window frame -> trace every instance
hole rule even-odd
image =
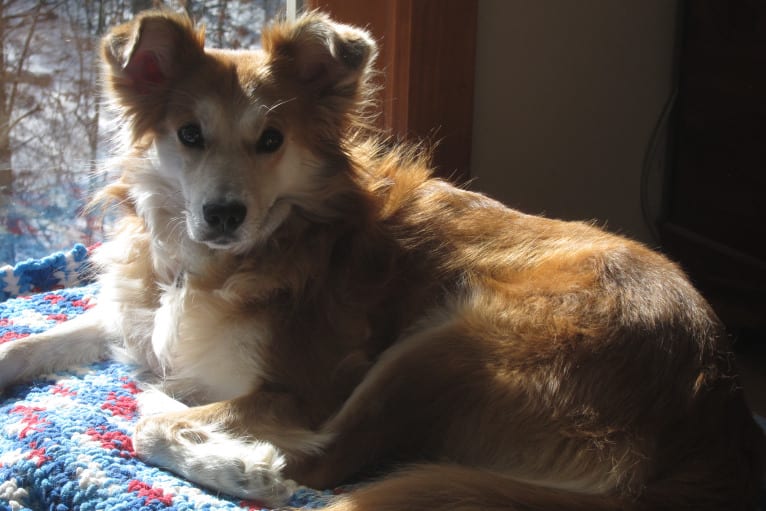
[[[435,143],[433,162],[438,176],[464,183],[470,176],[469,168],[471,157],[477,17],[477,0],[377,0],[373,2],[361,2],[357,0],[305,0],[305,6],[310,9],[319,9],[327,12],[339,21],[366,27],[378,41],[380,48],[377,67],[383,72],[381,98],[382,114],[379,121],[381,127],[396,137]]]

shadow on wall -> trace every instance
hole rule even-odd
[[[474,122],[471,170],[474,189],[485,192],[515,208],[552,217],[583,220],[593,219],[609,229],[657,245],[641,213],[642,167],[654,130],[674,87],[674,57],[677,27],[677,2],[664,0],[590,0],[586,2],[483,0],[479,3]],[[652,170],[648,195],[655,218],[660,204],[662,168]],[[658,167],[665,167],[662,157]]]

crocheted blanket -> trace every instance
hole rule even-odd
[[[130,367],[116,362],[103,362],[41,377],[31,384],[19,385],[6,389],[0,398],[0,510],[199,510],[263,509],[261,504],[215,494],[160,469],[144,464],[135,457],[130,437],[136,418],[136,394],[140,391]],[[81,245],[70,251],[0,269],[0,330],[0,343],[21,342],[30,334],[40,332],[80,314],[96,303],[96,284],[87,284],[87,250]],[[316,508],[325,504],[335,492],[300,488],[287,504],[295,507]],[[37,294],[19,296],[30,291]]]
[[[13,297],[32,293],[76,286],[87,282],[87,274],[89,250],[82,244],[76,244],[73,249],[67,252],[58,252],[41,259],[33,259],[18,263],[14,266],[9,265],[0,267],[0,301]]]

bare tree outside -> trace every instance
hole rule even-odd
[[[259,45],[261,30],[267,22],[284,13],[286,0],[0,0],[0,266],[70,247],[75,243],[94,244],[102,239],[104,229],[99,214],[85,215],[83,206],[106,179],[98,164],[106,158],[108,149],[104,142],[109,132],[109,120],[99,95],[98,43],[101,36],[110,26],[126,21],[142,10],[159,7],[187,13],[205,26],[209,46],[248,49]]]

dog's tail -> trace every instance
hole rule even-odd
[[[431,510],[446,511],[541,511],[546,510],[593,511],[608,511],[624,509],[619,501],[607,496],[575,493],[567,491],[547,488],[517,481],[499,473],[456,465],[429,464],[412,466],[382,480],[367,485],[342,496],[324,511],[360,511],[364,510],[387,511]]]
[[[338,498],[324,511],[420,511],[425,510],[456,511],[638,511],[687,510],[691,511],[752,510],[756,507],[754,495],[734,494],[717,488],[707,492],[692,481],[684,481],[684,474],[678,474],[680,478],[661,482],[657,488],[651,483],[636,497],[605,494],[593,494],[550,488],[519,481],[502,474],[463,466],[434,464],[412,466],[384,479],[371,483]],[[720,479],[728,479],[725,474]]]

